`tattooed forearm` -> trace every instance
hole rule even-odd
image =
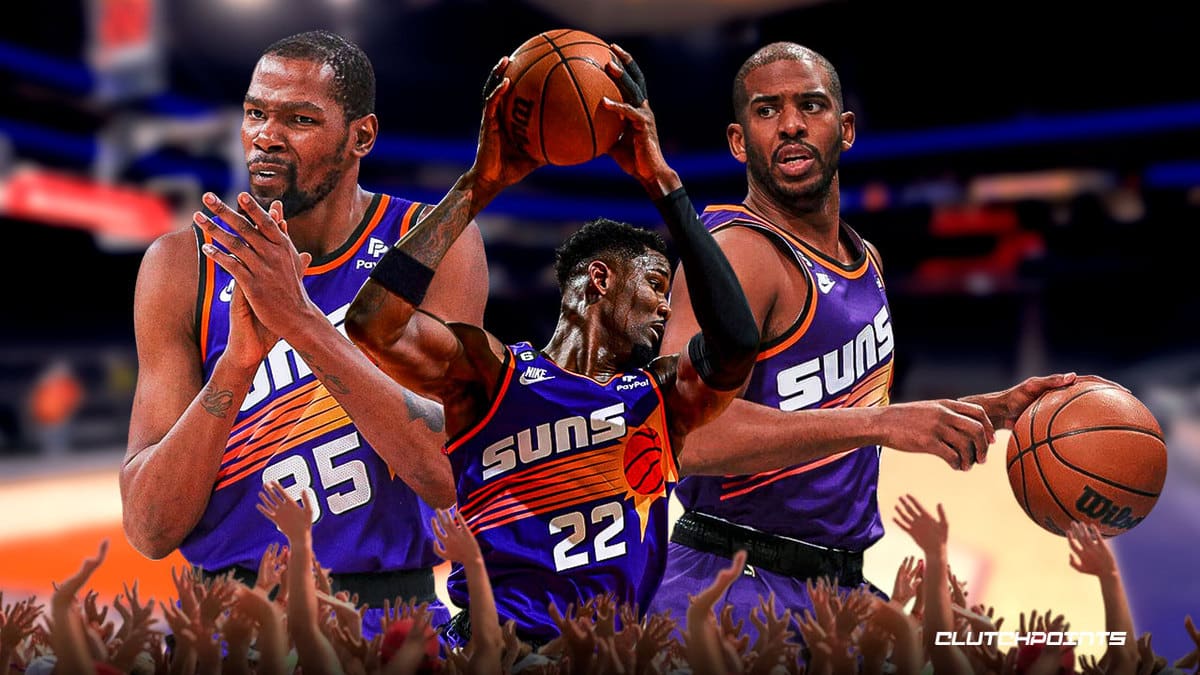
[[[350,392],[349,388],[340,377],[329,373],[323,368],[313,361],[309,353],[298,350],[296,352],[300,357],[313,371],[317,373],[320,380],[325,384],[326,388],[334,393],[345,394]]]
[[[229,390],[215,390],[209,385],[203,390],[201,398],[201,405],[208,413],[218,418],[225,418],[229,410],[233,404],[233,393]]]
[[[439,433],[444,431],[444,415],[442,407],[438,404],[415,394],[407,389],[403,389],[403,396],[408,415],[410,421],[421,419],[430,430]]]
[[[336,375],[327,375],[324,379],[326,388],[331,391],[338,394],[346,394],[350,392],[350,388]]]
[[[419,262],[432,269],[436,269],[451,246],[475,215],[473,204],[475,190],[457,184],[430,213],[405,237],[397,244],[403,251]]]

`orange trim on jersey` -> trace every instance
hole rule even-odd
[[[597,474],[589,476],[589,482],[572,481],[570,489],[563,491],[561,476],[555,489],[544,490],[535,498],[526,497],[519,499],[507,496],[494,505],[489,504],[486,510],[469,519],[472,531],[482,531],[509,524],[527,518],[559,510],[568,507],[626,494],[628,489],[620,483],[621,467],[615,466],[610,470],[609,475]]]
[[[875,267],[876,276],[881,284],[882,284],[885,290],[887,285],[882,273],[882,265],[879,257],[874,254],[869,246],[867,246],[864,239],[863,246],[868,257],[873,263]]]
[[[581,453],[568,455],[537,465],[525,467],[487,485],[476,491],[460,509],[466,518],[482,508],[481,504],[489,502],[508,490],[514,483],[543,482],[548,479],[561,483],[561,477],[580,467],[593,466],[595,457],[609,450],[614,444],[608,444],[601,448],[592,449]]]
[[[368,224],[358,238],[344,253],[333,260],[315,267],[310,267],[304,272],[305,276],[321,274],[337,267],[347,261],[357,253],[363,243],[369,236],[385,213],[390,202],[390,196],[383,193],[375,211],[371,216]],[[413,204],[404,218],[409,218],[412,211],[417,205]]]
[[[233,426],[227,446],[240,441],[259,426],[258,422],[269,415],[278,416],[288,406],[292,405],[298,398],[307,395],[306,399],[299,403],[306,404],[314,398],[316,390],[322,386],[316,379],[290,392],[285,396],[271,400],[268,404],[258,411]]]
[[[770,475],[764,480],[735,491],[723,493],[721,497],[722,501],[744,495],[748,493],[776,482],[784,478],[801,474],[831,463],[859,450],[854,449],[826,457],[808,464]]]
[[[846,279],[857,279],[865,273],[868,267],[866,263],[869,258],[869,249],[862,243],[864,254],[862,263],[856,268],[852,270],[845,270],[839,265],[830,260],[829,256],[812,247],[812,246],[789,231],[770,222],[741,205],[731,205],[716,205],[707,207],[704,211],[735,211],[745,215],[748,220],[765,227],[778,234],[786,240],[822,262],[830,263],[827,269]]]
[[[293,423],[273,430],[263,436],[253,438],[247,443],[248,449],[244,449],[238,461],[233,464],[225,466],[219,472],[218,477],[235,473],[248,464],[260,459],[266,454],[278,451],[275,445],[293,442],[295,438],[309,431],[346,415],[344,411],[329,397],[326,404],[315,410],[303,410],[296,414]]]
[[[819,300],[819,294],[810,291],[811,304],[803,321],[789,334],[782,336],[782,341],[778,342],[768,349],[759,352],[756,356],[756,362],[770,358],[784,351],[796,343],[804,336],[814,320]],[[815,284],[809,287],[815,290]]]
[[[406,235],[413,225],[418,212],[422,210],[425,205],[421,203],[412,203],[402,218],[398,236],[398,240]]]
[[[557,476],[555,480],[540,481],[535,488],[506,494],[490,502],[484,504],[482,509],[467,518],[473,527],[492,526],[497,519],[512,522],[507,516],[519,512],[531,515],[627,492],[627,488],[620,484],[622,469],[615,465],[605,474],[597,473],[570,482],[570,489],[564,492],[562,476]]]
[[[285,440],[299,430],[304,430],[302,426],[309,419],[340,407],[332,396],[327,394],[314,398],[311,402],[291,408],[276,418],[252,430],[252,436],[236,450],[230,447],[222,461],[239,459],[239,465],[253,460],[254,455],[262,450],[254,450],[278,441]],[[223,474],[236,470],[236,465],[227,465],[222,468]]]
[[[506,371],[503,375],[500,388],[490,408],[485,416],[471,428],[453,441],[447,443],[443,448],[443,453],[449,455],[479,432],[490,421],[497,411],[506,394],[515,371],[515,364],[517,360],[514,354],[506,346]]]
[[[199,324],[199,340],[201,363],[205,361],[207,356],[209,325],[211,318],[211,307],[214,294],[214,287],[215,263],[213,259],[205,254],[202,250],[198,250],[198,254],[202,258],[205,271],[205,277],[201,308],[201,314]],[[206,233],[202,233],[202,237],[205,243],[212,244],[212,238]]]
[[[324,413],[305,419],[304,423],[296,425],[296,435],[287,437],[286,442],[275,445],[268,444],[246,460],[253,462],[236,471],[229,467],[218,474],[218,479],[228,476],[218,482],[217,489],[221,489],[246,477],[255,473],[269,462],[272,457],[329,432],[353,424],[348,416],[339,406]]]
[[[807,281],[810,291],[808,299],[796,321],[783,333],[770,341],[770,346],[760,350],[756,355],[756,363],[772,357],[791,347],[804,336],[814,319],[821,294],[811,291],[818,286],[812,272],[795,251],[789,251],[795,264]],[[709,207],[705,210],[721,211],[727,208],[747,214],[750,217],[742,221],[742,226],[753,231],[756,226],[789,242],[778,229],[744,208],[731,205],[727,207]],[[738,226],[739,221],[730,221],[719,226],[713,230],[713,234],[727,228]]]
[[[880,383],[881,379],[888,380],[890,375],[890,365],[879,369],[870,376],[857,383],[847,392],[820,405],[821,408],[845,407],[867,407],[874,404],[859,405],[862,400],[873,391],[877,391],[882,387],[886,387],[887,381]]]
[[[672,443],[665,399],[664,395],[660,388],[656,378],[648,372],[651,385],[655,392],[659,403],[657,407],[661,430],[660,437],[663,444],[662,450],[665,457],[669,459],[668,472],[664,472],[664,480],[678,481],[679,471]]]

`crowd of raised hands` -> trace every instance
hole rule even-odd
[[[983,636],[1014,631],[1019,635],[1070,631],[1066,618],[1051,611],[1022,613],[1015,629],[989,607],[971,601],[965,583],[954,576],[947,563],[948,522],[939,504],[934,515],[912,496],[901,497],[893,520],[922,549],[924,559],[905,558],[897,573],[889,600],[864,588],[840,589],[829,578],[808,582],[814,609],[789,612],[768,596],[750,614],[754,638],[720,600],[746,564],[743,552],[706,588],[694,595],[686,617],[639,615],[637,608],[602,595],[564,609],[550,607],[560,636],[535,650],[517,637],[512,622],[500,625],[479,547],[462,516],[453,510],[439,511],[432,524],[438,555],[463,565],[470,589],[471,640],[464,648],[448,649],[440,644],[427,606],[399,599],[385,604],[381,633],[366,639],[358,597],[333,592],[329,574],[312,556],[310,504],[292,500],[277,483],[262,490],[259,509],[287,538],[287,546],[271,545],[265,553],[253,588],[230,577],[199,579],[188,569],[172,572],[178,597],[163,601],[141,600],[136,583],[116,596],[111,606],[101,606],[96,592],[83,590],[106,556],[107,542],[73,576],[55,585],[48,609],[34,597],[7,604],[0,593],[0,675],[13,673],[316,674],[432,673],[494,675],[511,672],[574,675],[691,673],[695,675],[770,674],[838,675],[845,673],[916,675],[920,673],[1050,675],[1061,673],[1151,675],[1172,666],[1178,671],[1200,673],[1200,634],[1189,616],[1183,623],[1197,649],[1173,661],[1153,651],[1150,634],[1135,635],[1115,558],[1096,528],[1076,524],[1067,535],[1073,569],[1098,578],[1104,601],[1107,633],[1125,632],[1124,645],[1111,640],[1100,658],[1074,654],[1070,646],[1029,642],[1008,646]]]

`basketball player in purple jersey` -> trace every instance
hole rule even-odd
[[[307,492],[315,507],[313,541],[316,559],[331,572],[335,590],[348,590],[370,606],[364,628],[368,637],[376,631],[384,599],[415,598],[436,602],[432,565],[438,563],[427,528],[432,512],[418,495],[436,507],[454,503],[449,463],[411,447],[440,448],[445,439],[440,407],[399,387],[345,338],[341,328],[349,303],[383,253],[417,221],[424,207],[397,197],[369,193],[358,186],[359,164],[376,142],[375,81],[371,63],[358,47],[330,32],[295,34],[270,46],[259,59],[245,96],[242,135],[251,187],[237,207],[246,211],[279,199],[287,214],[290,240],[223,241],[239,258],[234,277],[210,257],[216,224],[197,214],[197,229],[167,234],[148,249],[137,281],[135,312],[139,373],[126,459],[120,477],[125,533],[134,546],[150,558],[162,558],[178,548],[203,575],[232,571],[251,583],[265,548],[284,537],[255,508],[263,482],[278,479],[295,499]],[[487,271],[478,228],[471,224],[449,252],[421,308],[452,320],[480,322],[487,293]],[[248,267],[266,256],[290,274],[253,274]],[[248,223],[240,213],[222,208],[221,221],[234,230]],[[395,403],[384,409],[377,401],[386,393]],[[204,203],[210,209],[222,206],[209,194]]]
[[[804,582],[826,575],[848,589],[862,584],[863,551],[884,535],[876,495],[881,447],[940,455],[952,468],[965,470],[983,460],[996,428],[1010,428],[1018,415],[1044,391],[1075,382],[1075,374],[1031,378],[1010,390],[961,398],[888,405],[895,343],[878,252],[839,218],[838,159],[855,141],[855,114],[844,109],[838,75],[826,58],[798,44],[774,43],[759,50],[742,65],[732,89],[735,118],[727,133],[732,155],[747,166],[748,195],[742,204],[709,207],[702,217],[738,275],[762,336],[755,368],[742,395],[713,423],[694,433],[678,459],[683,477],[675,491],[686,511],[674,527],[665,577],[649,611],[685,615],[689,592],[710,582],[740,548],[749,552],[746,570],[726,596],[739,621],[773,591],[782,608],[798,611],[811,608]],[[677,350],[698,327],[684,272],[678,270],[673,291],[674,313],[663,340],[663,352]]]
[[[560,634],[548,607],[565,614],[568,605],[605,593],[644,608],[658,585],[665,560],[668,493],[677,477],[675,456],[689,432],[718,413],[736,394],[750,370],[759,339],[753,318],[729,266],[692,207],[679,178],[662,157],[652,113],[637,83],[625,84],[626,103],[605,103],[627,121],[626,133],[609,155],[644,187],[664,218],[685,268],[704,271],[690,278],[699,331],[676,353],[655,358],[668,314],[669,265],[663,241],[653,233],[603,219],[588,224],[559,247],[556,264],[562,297],[557,327],[544,349],[525,344],[505,345],[477,325],[448,321],[421,306],[429,281],[468,222],[503,189],[516,183],[537,167],[500,133],[497,109],[512,82],[503,76],[507,58],[495,70],[498,85],[487,99],[475,162],[428,217],[383,258],[351,306],[346,325],[351,338],[405,384],[442,400],[450,440],[444,448],[453,468],[459,506],[481,546],[501,621],[514,620],[521,639],[540,645]],[[462,608],[469,604],[464,576],[456,569],[447,585],[450,598]],[[454,643],[469,639],[465,611],[450,623],[446,637]]]

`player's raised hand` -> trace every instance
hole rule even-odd
[[[302,492],[302,506],[289,496],[276,480],[265,483],[260,494],[260,503],[255,506],[261,513],[273,522],[292,544],[294,550],[296,541],[306,541],[305,537],[311,536],[311,527],[314,511],[307,491]]]
[[[543,164],[526,154],[503,129],[500,121],[504,103],[510,93],[512,82],[505,74],[510,64],[509,56],[503,56],[493,68],[486,86],[492,88],[486,94],[475,160],[468,174],[485,196],[485,203],[505,188],[517,183]]]
[[[623,102],[605,98],[600,102],[603,107],[621,117],[626,123],[625,131],[619,140],[607,152],[623,171],[638,180],[654,198],[666,194],[678,186],[659,184],[663,176],[673,174],[663,154],[657,130],[656,120],[645,94],[645,79],[631,55],[616,44],[610,46],[622,62],[606,63],[606,71],[615,82],[622,93]]]

